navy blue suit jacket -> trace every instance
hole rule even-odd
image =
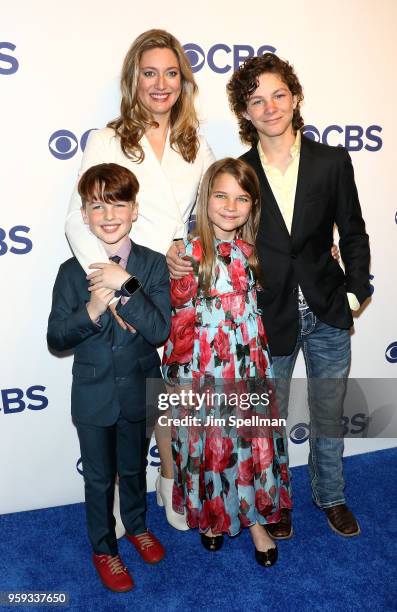
[[[169,273],[164,256],[148,248],[133,243],[126,270],[140,279],[142,286],[123,306],[119,301],[117,310],[121,317],[136,329],[134,334],[121,328],[109,310],[100,317],[100,326],[93,323],[88,314],[86,306],[90,296],[86,274],[75,257],[61,264],[54,286],[52,307],[49,319],[47,338],[49,346],[57,351],[74,350],[72,394],[72,416],[75,423],[109,426],[115,423],[121,414],[129,421],[136,421],[146,418],[146,380],[152,378],[161,379],[160,360],[156,347],[164,343],[169,334],[171,313],[169,283]],[[161,381],[157,386],[163,390]]]
[[[360,304],[370,295],[369,278],[370,250],[357,192],[351,160],[345,149],[316,143],[302,136],[301,150],[291,232],[289,233],[262,166],[256,145],[240,157],[252,166],[259,179],[261,191],[261,215],[256,244],[262,275],[263,290],[258,295],[258,302],[263,310],[263,318],[272,355],[290,355],[296,344],[299,324],[298,313],[298,284],[301,288],[311,309],[320,320],[337,328],[348,329],[353,322],[346,292],[355,294]],[[335,224],[338,228],[340,239],[339,246],[345,270],[330,256]]]

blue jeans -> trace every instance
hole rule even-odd
[[[341,424],[343,413],[343,404],[351,356],[349,331],[332,327],[318,320],[308,307],[299,310],[300,324],[296,346],[291,355],[273,357],[273,363],[280,417],[287,418],[290,387],[290,383],[297,356],[301,347],[304,356],[308,381],[308,399],[310,416],[309,469],[314,503],[322,508],[329,508],[345,502],[342,458],[344,447]]]

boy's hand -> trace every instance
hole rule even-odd
[[[331,254],[334,260],[335,259],[338,263],[340,259],[340,254],[338,246],[334,244],[331,248]]]
[[[89,266],[90,269],[93,268],[97,269],[86,277],[90,284],[88,290],[91,291],[95,291],[98,289],[105,288],[115,290],[120,290],[121,286],[131,275],[121,265],[114,263],[94,263]]]
[[[96,322],[99,317],[105,312],[110,302],[114,296],[114,291],[106,288],[101,288],[91,292],[90,300],[86,305],[89,316],[92,321]]]
[[[185,247],[182,240],[172,244],[169,249],[166,255],[166,259],[170,274],[171,279],[179,279],[187,275],[193,271],[193,267],[189,261],[182,259],[182,258],[185,253]]]
[[[136,329],[128,323],[121,318],[118,314],[116,310],[116,303],[111,303],[113,304],[109,304],[109,308],[115,318],[116,322],[119,324],[122,329],[130,331],[132,333],[136,333]]]

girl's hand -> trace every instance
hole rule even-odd
[[[90,300],[87,304],[87,310],[90,317],[93,322],[96,322],[99,317],[105,312],[110,302],[114,296],[114,291],[106,288],[102,288],[91,292]]]
[[[90,269],[95,268],[95,271],[85,277],[90,283],[88,290],[91,291],[96,291],[97,289],[104,288],[115,290],[119,290],[121,286],[131,275],[121,266],[115,263],[94,263],[89,266]]]
[[[166,255],[166,259],[170,274],[171,279],[177,280],[185,276],[194,270],[190,262],[182,259],[185,253],[185,247],[182,241],[178,241],[173,243],[170,247]]]

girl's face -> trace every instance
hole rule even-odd
[[[170,48],[155,48],[146,51],[142,54],[139,67],[139,74],[137,92],[138,98],[140,102],[152,115],[155,120],[159,122],[169,118],[170,112],[180,95],[182,84],[179,63],[176,54]]]
[[[215,178],[208,202],[208,218],[212,222],[216,238],[223,240],[231,240],[235,238],[238,229],[244,225],[248,219],[252,208],[252,200],[249,194],[242,189],[235,178],[231,175],[226,173],[222,173]]]

